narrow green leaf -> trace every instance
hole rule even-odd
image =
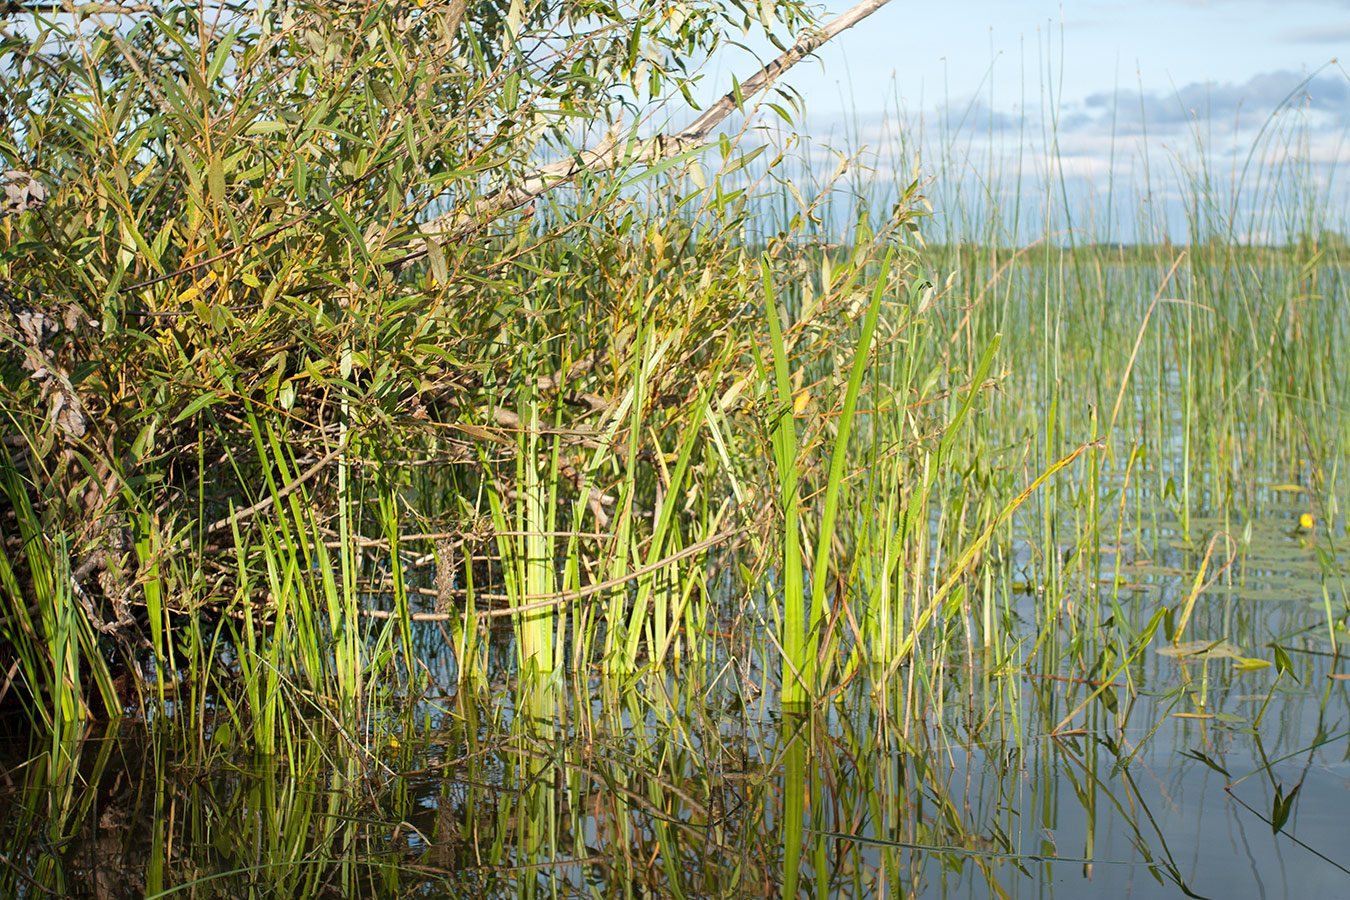
[[[675,166],[695,156],[703,151],[704,147],[698,147],[662,160],[645,169],[617,186],[618,191],[624,189],[661,174]]]
[[[223,162],[219,157],[213,155],[208,164],[208,187],[211,203],[222,206],[224,202],[226,183]]]
[[[762,145],[742,154],[739,155],[725,163],[722,170],[722,175],[727,175],[732,174],[743,169],[765,152],[768,148],[768,145]]]
[[[814,653],[809,642],[800,539],[799,508],[800,500],[795,417],[792,413],[792,397],[788,356],[780,319],[781,311],[775,299],[769,257],[760,260],[766,313],[768,320],[776,389],[776,402],[772,410],[771,443],[779,481],[780,500],[783,511],[783,544],[782,577],[783,604],[782,633],[783,670],[781,678],[782,702],[790,706],[801,706],[809,701],[812,687],[806,680]]]
[[[813,570],[812,604],[815,627],[823,619],[826,603],[826,583],[847,453],[847,449],[862,380],[870,358],[871,346],[892,262],[893,251],[888,250],[876,278],[860,337],[856,346],[854,359],[838,422],[835,442],[831,452],[831,460]]]
[[[247,136],[254,136],[287,131],[289,127],[286,123],[276,120],[253,121],[245,128],[243,133]]]
[[[1302,787],[1301,783],[1294,786],[1288,795],[1283,795],[1280,787],[1276,788],[1274,805],[1272,810],[1271,819],[1272,832],[1277,834],[1283,829],[1291,814],[1294,801]]]
[[[447,260],[439,241],[433,238],[427,238],[426,244],[428,259],[433,277],[438,285],[448,284],[449,274],[449,269]]]
[[[1215,771],[1223,775],[1227,778],[1231,778],[1230,774],[1223,766],[1201,751],[1197,749],[1185,751],[1184,755],[1196,759]]]
[[[216,81],[220,76],[228,60],[237,36],[237,31],[231,29],[220,42],[208,66],[206,78],[208,83]]]
[[[221,398],[214,393],[207,392],[199,395],[187,404],[184,408],[173,420],[172,424],[176,424],[194,415],[198,412],[218,402]]]

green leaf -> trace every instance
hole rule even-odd
[[[1197,749],[1184,751],[1183,755],[1197,760],[1203,763],[1210,768],[1223,775],[1227,778],[1231,777],[1229,773],[1223,766],[1201,751]]]
[[[218,205],[223,204],[225,193],[225,176],[223,162],[219,157],[213,156],[208,163],[208,188],[211,201]]]
[[[844,478],[848,444],[862,381],[871,358],[871,347],[892,264],[892,251],[888,251],[875,277],[875,282],[860,336],[854,348],[854,358],[839,417],[834,445],[831,449],[831,459],[812,575],[812,590],[813,628],[822,620],[828,603],[826,592],[840,495]]]
[[[1271,816],[1272,832],[1278,834],[1287,822],[1292,811],[1292,805],[1301,788],[1301,783],[1293,787],[1287,796],[1282,794],[1282,788],[1277,786],[1275,794],[1275,800]]]
[[[213,393],[204,393],[192,399],[174,419],[172,424],[176,424],[185,419],[189,418],[198,412],[218,402],[221,398],[217,395]]]
[[[231,29],[220,42],[208,67],[206,78],[208,83],[218,79],[228,59],[238,33]]]
[[[398,105],[398,101],[389,85],[382,79],[378,78],[374,78],[371,83],[372,92],[376,99],[385,110],[389,110]]]
[[[738,156],[725,164],[722,170],[722,175],[728,175],[743,169],[756,159],[767,149],[767,145],[762,145],[754,149]]]
[[[1242,659],[1240,649],[1228,640],[1194,640],[1181,642],[1157,649],[1158,655],[1190,661],[1197,661],[1213,659]]]
[[[1286,651],[1280,646],[1274,643],[1267,645],[1272,649],[1274,657],[1274,663],[1279,674],[1286,674],[1290,677],[1297,683],[1301,683],[1293,670],[1292,661]]]
[[[447,260],[439,241],[432,238],[426,238],[427,255],[433,277],[438,285],[443,285],[448,282],[449,272]]]
[[[245,128],[243,133],[247,136],[253,136],[286,131],[289,127],[286,123],[276,120],[265,120],[263,121],[256,121],[250,124]]]
[[[645,169],[637,175],[620,184],[617,189],[621,190],[661,174],[702,152],[705,148],[697,147],[665,159]]]

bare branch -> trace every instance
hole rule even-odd
[[[39,209],[45,205],[48,195],[45,186],[27,173],[19,170],[9,170],[0,175],[0,187],[3,191],[3,195],[0,199],[0,218],[34,209]]]
[[[102,15],[133,15],[147,13],[157,13],[161,10],[155,5],[144,3],[91,2],[78,4],[63,3],[58,0],[46,0],[46,2],[23,3],[11,2],[0,5],[0,18],[24,12],[37,13],[50,13],[63,12],[75,14],[78,19]]]
[[[597,147],[540,168],[516,182],[489,193],[467,210],[454,211],[426,222],[420,228],[422,234],[453,238],[468,232],[559,187],[571,183],[583,173],[601,173],[622,164],[646,164],[669,158],[704,145],[710,133],[747,99],[765,90],[786,71],[843,31],[858,23],[886,4],[890,0],[864,0],[820,28],[808,31],[790,48],[739,85],[739,98],[735,92],[727,93],[682,131],[674,135],[659,135],[631,146],[608,138]],[[396,270],[425,255],[427,251],[425,245],[392,263]]]

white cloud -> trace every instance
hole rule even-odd
[[[1332,24],[1308,26],[1282,31],[1276,35],[1276,39],[1287,43],[1304,44],[1344,44],[1350,41],[1350,21]]]
[[[1241,84],[1222,82],[1194,82],[1178,88],[1169,94],[1153,91],[1113,94],[1101,92],[1090,94],[1081,102],[1086,115],[1073,121],[1075,128],[1098,128],[1114,123],[1117,129],[1131,133],[1147,129],[1180,132],[1197,122],[1206,121],[1257,125],[1274,116],[1293,109],[1313,113],[1309,121],[1318,127],[1343,128],[1350,124],[1350,79],[1338,74],[1318,74],[1309,76],[1286,70],[1256,74]]]

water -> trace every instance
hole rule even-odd
[[[7,747],[0,805],[1,885],[13,897],[49,896],[32,881],[71,897],[191,896],[542,897],[836,897],[1337,897],[1350,886],[1350,856],[1339,833],[1350,785],[1350,677],[1331,644],[1312,534],[1298,528],[1293,503],[1253,523],[1237,560],[1197,605],[1186,635],[1200,641],[1227,641],[1245,658],[1269,660],[1273,643],[1287,653],[1289,667],[1239,668],[1227,654],[1180,660],[1156,640],[1132,659],[1063,652],[1025,632],[1012,659],[979,658],[934,669],[905,670],[879,693],[860,679],[812,716],[789,716],[732,670],[711,683],[696,670],[640,678],[626,690],[562,682],[529,694],[503,684],[481,696],[453,695],[423,703],[418,721],[392,715],[358,753],[314,722],[314,737],[277,758],[191,760],[144,739],[137,724],[67,746],[73,757],[60,766],[22,742]],[[1143,612],[1185,600],[1200,552],[1168,524],[1142,552],[1121,552],[1121,579],[1083,588],[1111,593],[1120,609]],[[1023,621],[1035,621],[1035,594],[1016,600]],[[1204,535],[1222,522],[1196,518],[1190,531]],[[1089,606],[1064,611],[1066,622]]]

